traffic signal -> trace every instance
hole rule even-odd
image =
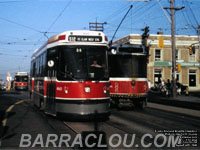
[[[149,34],[149,27],[147,26],[143,29],[141,30],[145,32],[142,34],[142,45],[146,46],[147,48],[147,39],[149,36],[148,32]]]
[[[193,46],[189,46],[189,54],[192,55],[193,54],[192,47]]]
[[[164,37],[159,37],[158,41],[159,40],[158,48],[159,47],[160,48],[164,48]]]
[[[181,70],[181,64],[177,64],[177,72],[180,72]]]

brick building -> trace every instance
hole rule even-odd
[[[200,90],[200,56],[199,51],[198,36],[187,36],[177,35],[176,38],[176,63],[181,65],[181,70],[180,72],[176,72],[176,77],[179,81],[181,83],[188,86],[190,90]],[[148,39],[147,43],[150,45],[150,49],[149,54],[150,54],[148,66],[148,73],[147,75],[152,84],[153,85],[163,79],[163,80],[167,81],[167,78],[171,80],[172,72],[171,62],[172,62],[171,38],[171,35],[164,35],[160,32],[162,34],[151,34]],[[141,35],[137,34],[132,34],[119,40],[115,42],[117,43],[125,43],[129,42],[131,44],[141,44]],[[194,48],[193,50],[190,54],[189,48],[192,44]]]

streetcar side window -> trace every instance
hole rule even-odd
[[[34,60],[33,65],[33,71],[32,76],[35,77],[36,75],[36,62]]]
[[[42,68],[42,76],[45,76],[46,72],[45,74],[46,68],[46,55],[45,51],[42,55],[43,59],[42,66],[43,70]]]
[[[57,49],[55,48],[51,48],[53,49],[48,49],[47,54],[47,76],[50,77],[56,77],[57,75],[57,63],[58,59],[57,54]]]
[[[31,61],[30,74],[30,76],[33,76],[33,61]]]
[[[43,63],[43,58],[41,54],[40,57],[40,70],[39,75],[42,76],[43,66],[42,67]]]
[[[39,58],[37,56],[36,63],[36,75],[35,73],[36,77],[37,77],[39,73]]]

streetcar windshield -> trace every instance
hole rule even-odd
[[[26,76],[15,76],[15,81],[18,82],[28,82],[28,77]]]
[[[59,62],[58,79],[61,80],[69,79],[86,80],[107,80],[108,78],[107,70],[106,55],[106,47],[104,46],[62,46],[64,47],[59,47]]]
[[[147,74],[146,69],[147,71],[146,56],[142,55],[110,55],[109,58],[109,63],[110,77],[129,77],[140,78],[145,77],[146,79]]]

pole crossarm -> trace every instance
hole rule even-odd
[[[164,7],[164,9],[168,9],[177,11],[180,10],[184,9],[185,7],[184,6],[180,8],[176,7]]]

